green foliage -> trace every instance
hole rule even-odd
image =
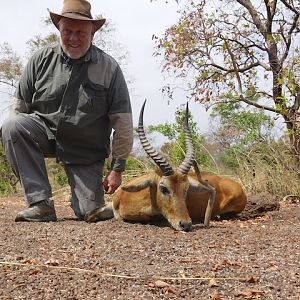
[[[0,144],[0,195],[7,195],[12,193],[16,191],[16,185],[18,181],[18,180],[14,174],[6,160],[1,141]]]
[[[178,124],[174,124],[164,123],[166,124],[151,125],[148,126],[149,133],[157,131],[167,138],[172,141],[176,140],[176,139],[178,136]]]
[[[240,103],[235,101],[228,101],[217,105],[213,108],[213,112],[211,116],[216,119],[219,118],[220,130],[224,131],[224,128],[227,132],[227,142],[231,146],[239,147],[246,146],[265,138],[269,135],[274,125],[274,123],[270,117],[266,115],[263,111],[254,111],[246,110],[242,107]]]
[[[13,189],[12,185],[8,182],[1,179],[0,182],[0,195],[7,195],[12,194],[13,190]]]
[[[129,156],[126,162],[126,169],[127,171],[131,171],[142,172],[145,167],[145,163],[141,160],[131,155],[132,156]]]
[[[183,132],[183,124],[185,116],[185,110],[179,109],[176,112],[175,123],[171,124],[167,123],[163,124],[159,124],[155,126],[151,125],[148,128],[149,132],[159,132],[168,139],[166,143],[162,146],[162,150],[169,158],[170,163],[175,166],[177,166],[182,162],[185,157],[185,148],[186,150],[185,138]],[[194,146],[195,150],[195,157],[198,162],[203,166],[209,167],[213,164],[211,158],[205,151],[204,153],[202,147],[204,143],[204,138],[200,133],[196,122],[194,122],[191,114],[189,112],[189,125],[191,136],[192,142]]]
[[[238,150],[234,147],[230,147],[232,148],[223,149],[225,150],[221,153],[219,158],[227,170],[230,170],[235,172],[238,168],[239,167],[238,160],[236,152]]]
[[[214,132],[223,150],[219,152],[218,160],[223,173],[229,173],[235,177],[238,177],[250,194],[265,193],[270,193],[282,196],[289,194],[300,195],[299,177],[300,172],[295,159],[287,145],[283,140],[276,141],[272,136],[272,130],[274,125],[270,117],[261,112],[245,111],[238,102],[229,101],[215,106],[213,115],[219,122],[219,128]]]
[[[37,35],[33,38],[28,41],[27,44],[29,48],[29,54],[31,55],[36,51],[39,49],[43,48],[46,46],[54,44],[58,42],[59,40],[59,35],[56,33],[50,33],[43,37],[41,35]]]
[[[60,188],[65,186],[68,184],[68,180],[64,170],[63,166],[57,163],[56,163],[55,159],[47,159],[46,162],[48,173],[50,180],[54,188]]]
[[[21,74],[23,66],[22,65],[20,57],[12,50],[11,46],[6,43],[3,43],[0,47],[0,82],[6,84],[10,85],[15,87],[18,80]]]

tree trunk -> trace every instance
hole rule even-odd
[[[300,175],[300,127],[299,122],[297,119],[298,115],[296,111],[292,110],[291,110],[286,114],[285,113],[284,117],[288,132],[290,144],[292,153],[295,157],[299,173]]]

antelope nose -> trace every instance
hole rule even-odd
[[[182,230],[186,232],[190,231],[192,227],[192,223],[190,222],[188,222],[180,221],[179,224]]]

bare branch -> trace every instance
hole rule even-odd
[[[286,49],[283,55],[282,54],[281,63],[282,65],[284,61],[285,61],[289,53],[290,48],[292,39],[292,34],[296,28],[299,20],[299,13],[297,14],[295,14],[291,27],[288,33],[288,37],[286,41]]]
[[[300,12],[286,1],[287,0],[280,0],[288,9],[292,11],[297,15],[299,16]]]
[[[225,46],[231,58],[231,59],[233,66],[234,71],[238,82],[238,87],[240,95],[241,94],[243,94],[242,84],[238,69],[237,68],[235,59],[233,54],[230,48],[227,40],[225,40]]]
[[[261,33],[265,36],[267,31],[266,27],[264,25],[259,17],[258,13],[253,6],[251,2],[252,1],[246,0],[237,0],[237,2],[241,4],[241,5],[247,9],[251,16],[253,20],[255,25]]]
[[[9,82],[1,80],[0,79],[0,83],[11,86],[12,87],[16,88],[16,85],[12,82],[14,81]]]
[[[282,114],[282,111],[278,109],[275,109],[275,108],[263,105],[256,102],[251,101],[249,100],[241,94],[239,97],[241,101],[245,102],[245,103],[255,107],[261,109],[276,113],[277,114]]]

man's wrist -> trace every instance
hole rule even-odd
[[[111,170],[116,172],[121,173],[125,170],[126,160],[122,159],[112,159],[111,166]]]
[[[113,170],[110,171],[118,174],[122,174],[123,171]]]

